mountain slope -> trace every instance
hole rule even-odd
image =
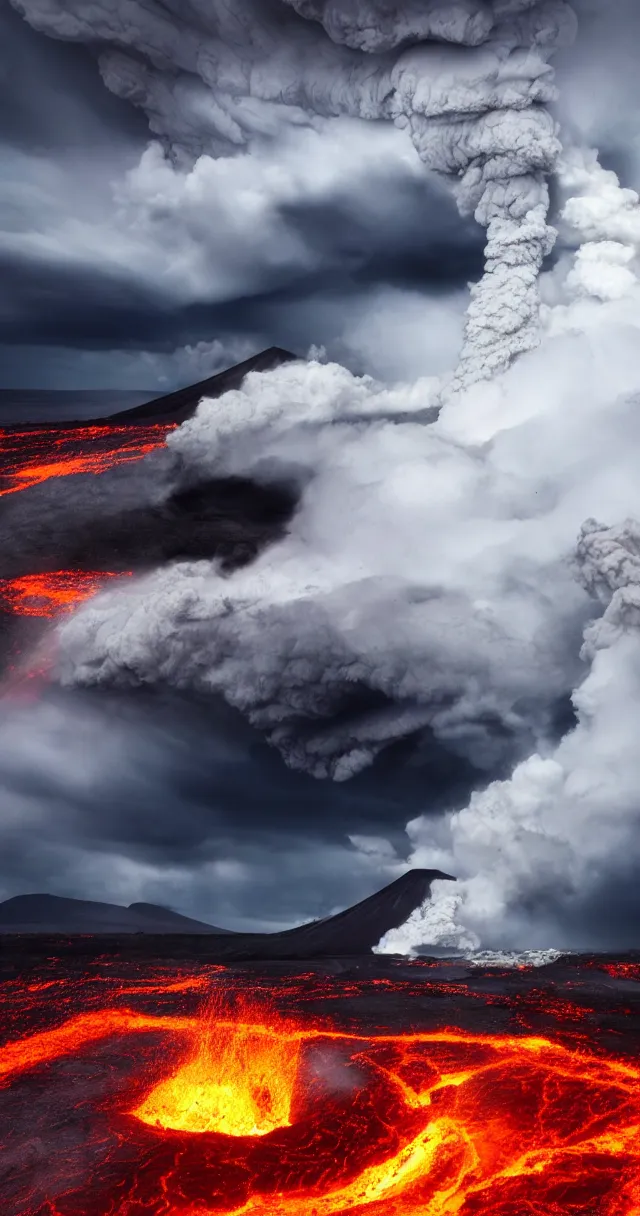
[[[245,376],[253,371],[266,371],[294,360],[297,356],[279,347],[272,347],[224,371],[195,384],[157,398],[143,404],[96,421],[124,423],[181,422],[192,416],[203,397],[218,398],[225,392],[239,388]]]
[[[226,931],[155,905],[137,904],[125,907],[108,903],[72,899],[46,894],[19,895],[0,904],[0,933],[47,933],[80,934],[151,932],[149,933],[214,933],[224,935]]]

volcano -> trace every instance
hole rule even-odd
[[[283,348],[271,347],[264,351],[222,372],[191,385],[153,399],[148,402],[110,416],[102,421],[128,425],[133,424],[165,423],[171,425],[178,425],[190,418],[203,398],[217,398],[229,391],[239,388],[246,375],[252,372],[264,372],[294,360],[296,356]]]

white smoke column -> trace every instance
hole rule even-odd
[[[516,768],[510,781],[493,783],[486,791],[473,795],[468,806],[437,827],[426,818],[411,822],[406,829],[415,846],[412,864],[437,866],[459,874],[462,880],[453,894],[449,884],[435,883],[432,900],[415,912],[406,925],[382,939],[380,952],[408,952],[429,945],[462,950],[514,942],[548,946],[555,929],[539,912],[535,929],[518,910],[546,882],[559,891],[587,889],[595,874],[631,846],[640,821],[637,799],[640,778],[635,707],[640,697],[640,524],[630,518],[623,527],[608,528],[589,519],[583,526],[577,548],[577,577],[594,599],[607,606],[603,617],[587,628],[581,655],[592,671],[572,696],[579,724],[551,755],[536,754]],[[563,209],[562,219],[582,239],[563,285],[570,299],[546,311],[546,331],[552,337],[580,329],[590,332],[640,325],[640,199],[636,192],[622,187],[615,173],[602,169],[595,151],[574,149],[564,155],[559,178],[564,191],[574,191]],[[464,410],[456,422],[453,406],[453,430],[464,427]]]
[[[346,115],[367,120],[385,119],[408,131],[425,166],[451,181],[461,212],[473,215],[488,231],[486,273],[472,293],[463,352],[453,388],[461,388],[504,369],[515,355],[534,346],[538,339],[538,275],[556,235],[546,222],[549,203],[547,181],[560,151],[554,122],[546,107],[556,97],[549,60],[554,50],[574,37],[576,17],[566,0],[351,0],[284,0],[266,7],[261,0],[169,0],[11,0],[15,7],[38,29],[55,37],[85,41],[100,49],[101,72],[110,89],[146,110],[152,130],[163,137],[177,155],[224,155],[274,134],[284,123],[317,122]]]
[[[387,935],[380,944],[380,952],[404,952],[430,945],[463,950],[521,942],[534,946],[548,946],[553,927],[553,913],[545,917],[543,894],[573,897],[589,889],[600,872],[634,846],[640,821],[637,793],[640,780],[640,757],[637,745],[638,718],[633,709],[640,696],[640,525],[631,519],[622,527],[609,529],[591,520],[584,524],[576,553],[580,579],[595,597],[608,604],[604,616],[587,629],[582,657],[591,662],[591,672],[573,696],[579,723],[550,756],[535,755],[517,768],[509,781],[492,783],[485,792],[473,795],[470,805],[434,830],[425,818],[407,825],[415,846],[414,865],[453,864],[462,878],[455,893],[447,883],[434,884],[434,900],[415,912],[404,927]],[[527,900],[537,901],[537,923],[527,923],[521,908]],[[581,946],[579,938],[559,945]]]

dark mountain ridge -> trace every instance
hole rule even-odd
[[[297,959],[367,954],[387,932],[400,926],[429,896],[434,879],[456,880],[440,871],[415,869],[409,871],[380,891],[335,915],[281,932],[248,934],[235,932],[207,924],[153,904],[135,903],[127,907],[105,903],[72,899],[45,894],[21,895],[0,903],[0,934],[74,935],[169,934],[208,936],[208,956],[231,961],[254,959]]]

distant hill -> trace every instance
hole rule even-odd
[[[206,935],[209,939],[207,956],[224,961],[267,959],[300,959],[368,954],[387,932],[404,924],[413,911],[429,897],[432,882],[436,879],[454,880],[451,876],[436,870],[414,869],[366,899],[338,914],[285,931],[267,934],[236,933],[200,922],[155,905],[136,903],[128,907],[59,897],[43,894],[17,896],[0,904],[0,934],[81,935],[120,935],[138,933],[153,935]]]
[[[106,903],[60,897],[48,894],[31,894],[17,896],[0,903],[0,933],[114,934],[144,932],[149,933],[224,934],[228,931],[182,915],[160,906],[143,903],[135,903],[127,907]]]

